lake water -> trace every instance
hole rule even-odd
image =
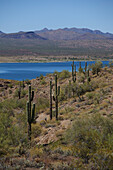
[[[45,76],[48,73],[53,73],[56,69],[56,71],[61,72],[63,70],[67,70],[71,72],[71,67],[72,61],[68,61],[70,62],[62,62],[46,63],[0,63],[0,78],[5,79],[18,80],[33,79],[40,76],[41,74]],[[108,65],[109,63],[109,61],[102,61],[103,65]],[[79,61],[75,62],[77,70],[78,70],[79,66]],[[86,67],[85,66],[85,61],[82,61],[81,64],[82,68]],[[88,65],[96,62],[94,61],[88,61],[87,63]]]

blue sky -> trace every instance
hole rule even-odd
[[[73,27],[80,28],[88,28],[94,30],[100,30],[104,32],[109,32],[113,33],[113,0],[0,0],[0,31],[2,31],[8,33],[22,31],[30,31],[39,30],[45,28],[45,27],[49,29],[55,29],[69,27],[69,28]]]

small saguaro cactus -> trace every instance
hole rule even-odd
[[[34,121],[35,115],[35,105],[34,103],[32,108],[31,105],[31,101],[33,101],[34,95],[34,91],[31,92],[31,85],[29,85],[28,99],[27,106],[27,110],[28,124],[28,138],[31,142],[31,125]]]
[[[73,62],[71,66],[72,66],[72,81],[73,79],[73,73],[74,61]]]
[[[18,93],[18,97],[20,100],[21,96],[21,81],[19,86]]]
[[[22,86],[24,90],[25,87],[24,81],[23,79],[23,83]]]
[[[19,88],[18,93],[18,97],[20,100],[21,96],[21,88]]]
[[[75,82],[76,82],[76,65],[74,65],[74,60],[72,66],[71,64],[72,68],[72,81]]]
[[[52,120],[52,89],[53,85],[52,84],[52,80],[50,80],[50,120]]]
[[[60,93],[60,86],[57,87],[57,75],[55,73],[55,97],[54,95],[55,102],[56,116],[56,120],[58,120],[58,97]]]

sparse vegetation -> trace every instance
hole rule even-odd
[[[102,68],[100,63],[96,63],[89,72],[85,71],[76,72],[76,82],[74,82],[70,72],[64,70],[60,73],[56,72],[45,77],[41,76],[35,80],[24,80],[24,89],[21,82],[21,97],[18,97],[18,91],[20,84],[18,81],[9,81],[11,85],[4,89],[4,81],[0,80],[1,87],[0,88],[0,156],[1,154],[0,163],[0,168],[11,169],[15,168],[20,169],[30,168],[55,169],[112,169],[113,165],[113,104],[113,77],[112,75],[113,67],[107,68],[109,67]],[[29,93],[34,96],[33,102],[36,104],[36,112],[34,121],[32,121],[32,126],[30,134],[31,142],[28,139],[28,119],[27,112],[31,108],[26,108],[26,104],[28,100],[28,88],[32,86],[33,92]],[[52,89],[51,93],[52,99],[52,119],[50,119],[50,107],[49,103],[50,91],[50,79],[51,81]],[[57,108],[59,110],[58,115],[58,119],[55,118],[56,114],[56,104],[53,98],[53,96],[58,103]],[[43,79],[47,83],[45,84],[41,83]],[[58,93],[58,84],[60,87],[60,93]],[[99,68],[98,77],[97,74],[97,68]],[[90,75],[90,81],[86,80]],[[55,74],[57,75],[58,81],[55,78]],[[57,88],[57,92],[55,92],[56,86]]]

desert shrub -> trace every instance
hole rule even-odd
[[[27,78],[24,82],[28,85],[32,84],[30,83],[32,82],[28,79]]]
[[[87,100],[93,99],[94,95],[94,92],[88,92],[86,95],[86,97],[89,99]]]
[[[63,70],[63,71],[59,73],[59,78],[62,79],[69,78],[71,75],[69,71],[67,70]]]
[[[22,99],[16,101],[17,103],[17,108],[20,108],[25,109],[26,107],[26,99],[22,98]]]
[[[32,137],[35,138],[39,136],[41,134],[42,130],[40,125],[38,124],[32,124]]]
[[[84,83],[85,81],[85,75],[82,73],[78,73],[78,82],[79,82],[82,83],[80,82]]]
[[[69,129],[65,135],[65,141],[74,148],[73,150],[73,154],[78,158],[82,159],[82,163],[92,163],[96,162],[98,164],[96,165],[100,170],[100,166],[101,168],[103,164],[105,165],[107,161],[108,170],[110,166],[111,167],[109,164],[110,161],[110,165],[113,160],[113,156],[111,151],[113,148],[113,142],[112,144],[113,136],[113,120],[108,119],[110,118],[103,117],[97,114],[91,117],[83,117],[75,120],[71,129]]]
[[[25,132],[25,126],[24,121],[25,123],[25,119],[24,117],[22,122],[22,118],[25,114],[22,116],[21,114],[21,122],[20,119],[16,120],[11,116],[9,116],[9,113],[0,113],[0,153],[2,153],[2,155],[7,154],[13,152],[13,150],[15,150],[17,146],[19,146],[20,143],[27,143],[27,136]]]
[[[112,61],[110,62],[109,63],[109,67],[113,67],[113,61]]]
[[[10,83],[8,86],[9,88],[13,88],[13,84]]]
[[[41,85],[45,85],[46,83],[45,78],[41,73],[40,78],[40,83]]]
[[[27,95],[27,90],[22,89],[21,92],[21,97],[25,97],[26,93]]]
[[[78,69],[79,73],[83,73],[83,68],[82,67],[78,67],[80,68]]]
[[[61,72],[59,72],[55,70],[53,74],[54,76],[56,74],[58,78],[60,73]]]
[[[36,104],[36,109],[39,113],[40,111],[41,110],[45,110],[43,109],[49,108],[49,100],[46,98],[41,97],[37,99]]]
[[[97,74],[98,76],[98,74],[101,70],[102,66],[102,62],[99,61],[94,64],[92,64],[90,68],[92,69],[92,73],[95,74]]]
[[[9,89],[9,94],[12,94],[12,90]]]
[[[21,97],[25,97],[26,93],[27,95],[27,90],[21,89],[21,94],[20,95]],[[14,97],[19,97],[18,93],[19,89],[16,89],[14,93]]]
[[[41,85],[45,85],[46,83],[45,79],[42,79],[40,82]]]
[[[61,102],[67,99],[67,97],[65,93],[65,88],[63,88],[60,90],[59,101]]]
[[[71,73],[67,70],[63,70],[62,72],[54,71],[53,75],[55,75],[56,74],[58,78],[63,79],[71,77]]]

